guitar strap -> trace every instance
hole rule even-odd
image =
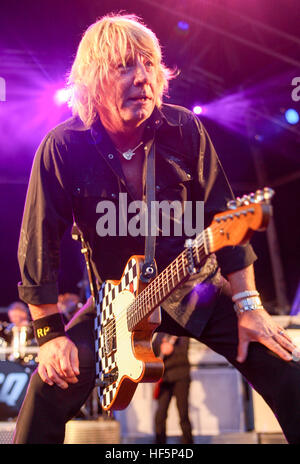
[[[140,276],[140,278],[143,282],[148,283],[156,274],[156,268],[154,259],[155,255],[156,237],[156,233],[155,214],[151,214],[152,209],[152,205],[154,205],[155,197],[155,143],[153,139],[148,156],[146,153],[146,194],[147,216],[147,231],[145,239],[145,259]]]
[[[155,199],[155,144],[152,138],[150,149],[148,155],[146,152],[146,191],[147,219],[147,231],[145,239],[145,259],[140,276],[140,279],[147,284],[152,278],[156,276],[156,266],[154,261],[156,241],[156,224],[154,223],[155,215],[151,215],[151,206]],[[97,296],[97,289],[96,280],[92,270],[88,248],[86,244],[82,233],[74,220],[72,231],[72,237],[73,239],[81,242],[81,251],[85,259],[91,294],[95,299]]]

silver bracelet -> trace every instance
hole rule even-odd
[[[245,298],[241,300],[234,304],[234,309],[238,316],[239,315],[247,311],[251,311],[259,309],[262,309],[263,307],[260,297],[255,297]]]
[[[235,302],[241,299],[254,296],[259,296],[259,295],[258,291],[254,290],[249,290],[235,294],[232,296],[232,300]]]

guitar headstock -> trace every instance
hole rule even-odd
[[[207,247],[210,253],[214,252],[226,246],[233,246],[246,243],[250,238],[255,230],[262,231],[266,229],[272,212],[272,208],[270,201],[274,194],[272,189],[267,187],[262,190],[258,190],[250,195],[245,195],[241,198],[228,202],[228,210],[224,212],[216,214],[209,228],[209,232],[207,235],[208,246]]]

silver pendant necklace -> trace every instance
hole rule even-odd
[[[135,154],[135,152],[143,143],[144,142],[140,142],[136,147],[132,149],[128,149],[127,151],[123,152],[117,149],[118,152],[128,161],[130,161]]]

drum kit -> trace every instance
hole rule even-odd
[[[16,418],[23,402],[29,382],[31,374],[37,366],[36,360],[38,351],[38,347],[35,340],[33,330],[30,324],[18,327],[18,326],[4,322],[0,323],[0,421],[12,420]]]

